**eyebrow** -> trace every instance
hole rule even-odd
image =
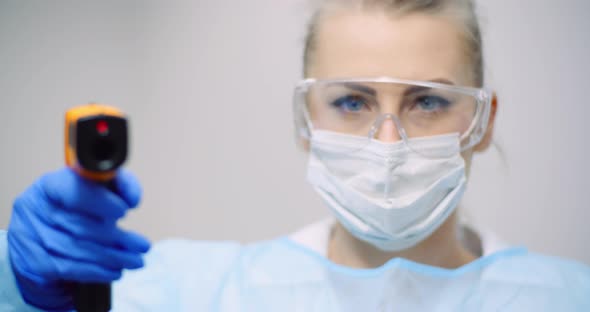
[[[360,84],[352,82],[347,82],[342,85],[348,88],[353,90],[373,96],[376,96],[377,92],[376,90],[370,87]],[[433,89],[429,87],[419,86],[412,86],[405,90],[403,94],[406,96],[416,93],[431,89]],[[428,82],[433,82],[437,83],[451,85],[455,85],[452,81],[442,78],[438,78],[436,79],[428,80]]]
[[[359,92],[367,94],[372,96],[376,96],[377,92],[376,90],[372,88],[361,84],[351,82],[347,82],[343,84],[343,85],[348,88]]]
[[[443,78],[435,78],[437,79],[428,80],[428,82],[432,82],[437,83],[451,85],[455,85],[455,83],[450,80]]]
[[[408,96],[417,93],[418,93],[433,89],[431,87],[419,86],[411,86],[411,87],[405,90],[403,94],[404,96]],[[427,81],[436,83],[445,84],[451,86],[455,84],[451,81],[446,79],[440,78],[436,79],[430,80]]]

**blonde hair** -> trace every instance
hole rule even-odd
[[[303,73],[306,78],[317,43],[317,30],[323,16],[331,10],[340,8],[361,9],[374,8],[386,10],[397,15],[404,15],[414,13],[421,13],[437,15],[445,14],[455,18],[460,25],[463,25],[463,34],[465,39],[467,56],[471,61],[473,67],[472,71],[474,82],[477,87],[482,87],[484,82],[484,72],[482,42],[480,28],[473,0],[318,0],[315,5],[314,12],[309,22],[305,39],[305,43],[303,59]]]

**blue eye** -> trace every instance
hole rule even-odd
[[[347,95],[349,96],[344,96],[339,98],[332,102],[332,106],[337,108],[346,112],[357,112],[363,109],[366,105],[366,101],[361,97],[352,95]]]
[[[424,111],[431,112],[443,110],[447,108],[451,105],[451,102],[444,98],[439,96],[421,96],[416,99],[416,104],[418,108]]]

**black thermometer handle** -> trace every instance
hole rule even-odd
[[[74,285],[74,305],[77,312],[108,312],[111,308],[111,287],[110,283],[78,283]]]

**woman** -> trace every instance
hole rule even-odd
[[[406,1],[367,1],[323,0],[310,22],[304,56],[305,79],[295,89],[294,112],[299,138],[309,156],[308,180],[332,211],[335,219],[313,225],[287,237],[246,246],[230,243],[171,241],[157,243],[142,261],[149,244],[143,237],[116,229],[116,220],[140,201],[140,185],[129,173],[121,172],[116,179],[116,194],[78,178],[67,169],[43,176],[17,199],[6,240],[2,238],[0,310],[67,310],[72,307],[71,282],[108,282],[119,279],[122,269],[144,269],[125,272],[123,278],[114,284],[114,311],[350,311],[590,311],[590,269],[578,263],[534,254],[520,248],[500,248],[489,238],[458,224],[456,208],[465,188],[473,153],[485,150],[491,141],[497,102],[483,86],[483,62],[480,34],[471,0]]]

